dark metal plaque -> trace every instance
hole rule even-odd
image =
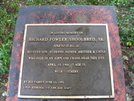
[[[108,31],[107,24],[27,24],[25,27],[24,41],[21,62],[21,67],[19,83],[19,87],[18,98],[53,98],[74,99],[98,98],[113,98],[114,96],[113,79],[112,68],[110,48]]]

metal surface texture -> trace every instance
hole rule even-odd
[[[106,24],[77,24],[29,24],[25,26],[25,33],[23,47],[22,55],[21,64],[19,91],[19,97],[22,98],[66,98],[64,99],[73,98],[81,99],[94,98],[114,98],[113,85],[113,78],[111,58],[108,29]]]
[[[126,100],[125,95],[126,97],[125,91],[124,74],[122,65],[121,50],[119,37],[118,32],[118,28],[116,20],[116,16],[115,12],[114,7],[108,6],[65,6],[61,5],[63,6],[23,6],[19,8],[19,11],[16,26],[12,50],[12,54],[10,68],[9,78],[8,82],[7,95],[6,101],[78,101],[78,99],[72,99],[74,100],[69,99],[65,100],[66,99],[59,99],[55,100],[51,99],[44,99],[46,100],[40,99],[24,99],[18,98],[18,94],[19,80],[21,57],[22,53],[22,49],[24,33],[25,25],[28,24],[47,24],[52,23],[57,24],[62,23],[60,24],[71,23],[80,23],[95,24],[99,23],[100,24],[107,24],[108,26],[108,30],[110,42],[110,46],[112,61],[113,74],[114,84],[114,92],[115,96],[114,99],[108,99],[110,98],[104,99],[90,99],[90,101],[124,101]],[[82,100],[80,101],[86,101],[84,100],[80,99]]]

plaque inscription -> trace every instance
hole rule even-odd
[[[26,24],[24,38],[22,55],[21,62],[21,67],[19,83],[19,87],[18,98],[56,98],[75,99],[98,98],[114,98],[113,83],[112,66],[108,31],[107,24]]]

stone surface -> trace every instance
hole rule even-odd
[[[24,32],[25,24],[32,24],[51,23],[91,23],[108,24],[108,28],[110,36],[110,42],[112,61],[113,68],[114,82],[114,86],[115,98],[113,99],[93,99],[89,101],[125,101],[125,88],[123,71],[121,53],[120,42],[118,32],[118,27],[116,21],[116,17],[114,9],[114,7],[106,6],[23,6],[25,7],[20,7],[16,26],[14,40],[12,51],[12,56],[11,61],[9,78],[8,89],[7,101],[42,101],[39,99],[18,99],[18,87],[20,68],[20,63],[21,59],[22,47]],[[73,100],[67,100],[70,101],[75,101]],[[50,101],[54,101],[52,100],[47,100]]]

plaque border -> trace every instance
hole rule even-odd
[[[115,97],[114,90],[113,74],[112,63],[111,55],[110,44],[109,35],[108,28],[108,24],[91,24],[77,23],[78,24],[72,23],[67,23],[65,24],[25,24],[25,28],[23,42],[22,52],[21,59],[20,71],[19,80],[18,94],[18,98],[39,98],[52,99],[56,99],[54,98],[61,99],[82,99],[97,98],[113,98]],[[91,96],[87,95],[83,96],[35,96],[33,95],[34,96],[30,95],[32,96],[25,95],[21,95],[20,93],[21,89],[22,73],[23,67],[23,63],[24,53],[26,40],[25,42],[26,39],[27,29],[28,26],[52,26],[50,25],[54,25],[56,26],[61,25],[65,26],[76,25],[74,26],[81,25],[85,25],[90,26],[90,25],[94,26],[98,25],[96,26],[105,26],[106,28],[107,46],[108,44],[109,63],[110,67],[111,87],[112,95],[103,95]]]

